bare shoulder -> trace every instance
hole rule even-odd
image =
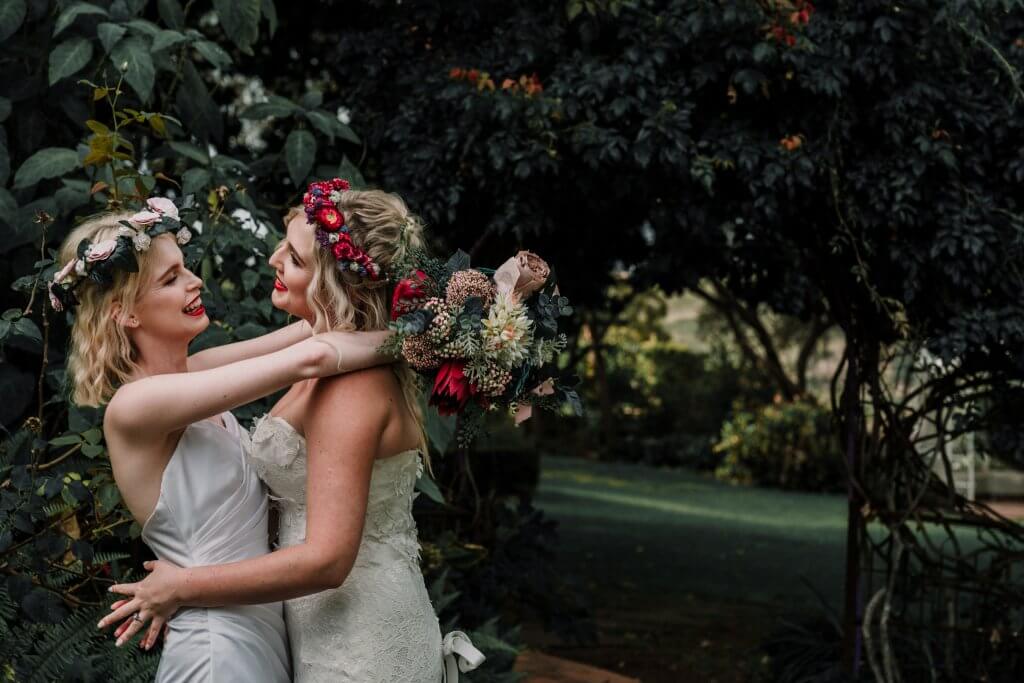
[[[355,394],[360,395],[370,391],[381,392],[389,390],[397,381],[389,366],[377,366],[324,378],[318,379],[313,389],[313,394],[329,395],[333,397],[339,397],[349,394]]]
[[[103,421],[104,431],[113,433],[122,436],[126,436],[135,430],[138,426],[139,411],[137,407],[137,403],[133,398],[133,389],[129,383],[117,389],[105,408]]]
[[[336,411],[343,411],[347,414],[357,413],[364,417],[375,417],[384,418],[388,412],[388,399],[398,384],[393,372],[386,366],[379,366],[317,380],[309,396],[309,408],[311,412],[321,414],[336,414]]]

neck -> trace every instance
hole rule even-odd
[[[135,345],[138,355],[139,376],[150,376],[175,373],[183,373],[188,371],[188,341],[170,342],[166,340],[155,340],[143,337],[135,339]]]

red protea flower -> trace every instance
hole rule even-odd
[[[344,218],[341,212],[334,208],[330,207],[320,208],[316,215],[317,221],[323,229],[329,232],[337,232],[344,224]]]
[[[449,360],[442,364],[438,369],[433,389],[429,398],[429,404],[437,407],[439,415],[454,415],[461,411],[465,405],[476,393],[476,388],[464,375],[465,361],[459,360]]]
[[[417,309],[426,298],[427,293],[426,284],[428,278],[423,270],[418,270],[410,277],[398,282],[393,293],[391,305],[391,319],[396,320],[403,315]]]

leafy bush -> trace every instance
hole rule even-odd
[[[715,473],[718,478],[735,483],[760,485],[814,492],[843,490],[846,481],[842,455],[830,413],[815,404],[804,401],[769,404],[754,410],[740,410],[722,426],[720,439],[713,449],[722,457]]]
[[[626,433],[621,449],[623,458],[661,465],[683,465],[707,470],[714,461],[711,447],[723,423],[731,413],[733,404],[743,393],[742,379],[734,366],[708,354],[695,352],[676,342],[658,341],[644,345],[634,353],[632,349],[616,348],[611,353],[615,375],[627,379],[631,400],[624,405],[634,406],[634,413],[623,415],[622,428]]]

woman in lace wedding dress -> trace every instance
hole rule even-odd
[[[248,449],[252,462],[281,506],[279,549],[263,557],[213,566],[181,569],[163,561],[147,565],[152,573],[142,582],[114,587],[114,591],[133,596],[149,612],[167,616],[180,606],[211,606],[284,600],[295,680],[302,683],[455,682],[458,672],[474,669],[484,658],[459,631],[443,638],[419,568],[419,546],[412,511],[415,481],[422,471],[426,448],[413,375],[406,365],[296,383],[254,427]],[[399,197],[378,191],[354,192],[324,183],[321,189],[330,206],[288,215],[287,237],[269,261],[278,272],[273,304],[310,322],[314,329],[385,329],[389,318],[384,278],[373,276],[405,257],[405,250],[421,243],[421,228]]]

